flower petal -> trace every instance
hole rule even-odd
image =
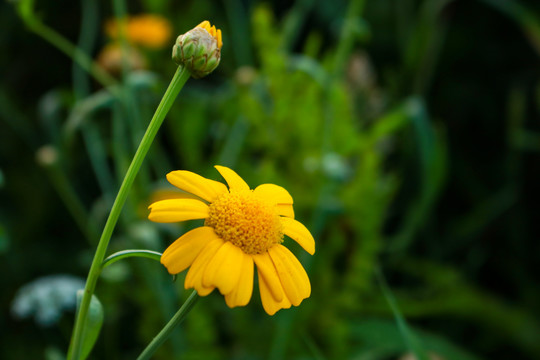
[[[289,204],[278,204],[276,206],[278,214],[284,216],[289,217],[294,219],[294,213],[293,206]]]
[[[259,277],[264,279],[268,287],[268,288],[276,302],[280,302],[284,297],[283,289],[273,262],[267,252],[260,254],[252,255],[254,261],[257,266]]]
[[[243,190],[250,190],[248,185],[238,174],[229,168],[222,166],[216,165],[215,167],[226,181],[228,185],[230,190],[238,191]]]
[[[173,185],[187,192],[195,195],[209,202],[213,202],[219,195],[227,191],[227,187],[223,183],[205,178],[192,172],[183,170],[176,171],[173,171],[167,174],[167,180]]]
[[[258,186],[254,190],[254,194],[258,195],[258,196],[263,198],[274,204],[289,204],[289,205],[293,204],[293,199],[287,190],[280,186],[273,184],[263,184]]]
[[[151,221],[162,223],[166,223],[177,222],[196,219],[203,219],[208,217],[209,213],[209,209],[207,204],[199,200],[191,199],[170,199],[166,200],[162,200],[149,205],[150,213],[148,217]]]
[[[287,297],[294,306],[298,306],[302,301],[304,299],[310,296],[311,292],[311,288],[309,279],[303,267],[294,255],[285,247],[279,244],[269,249],[269,254],[274,264],[277,271],[284,290]]]
[[[170,274],[176,274],[183,271],[189,267],[200,253],[203,248],[213,239],[217,237],[212,227],[199,227],[188,232],[179,238],[168,247],[163,254],[160,261],[167,269]]]
[[[195,288],[200,296],[207,296],[214,288],[213,286],[207,287],[202,284],[202,278],[205,270],[208,264],[213,258],[225,241],[218,237],[212,239],[201,251],[197,258],[193,262],[186,276],[184,285],[185,289],[191,288]]]
[[[228,306],[231,308],[238,306],[244,306],[248,304],[251,298],[253,289],[254,275],[254,264],[251,255],[243,254],[242,266],[239,280],[237,285],[230,294],[225,295],[225,300]]]
[[[266,282],[265,277],[261,276],[261,272],[258,272],[259,286],[260,293],[262,305],[265,310],[269,315],[273,315],[279,310],[285,308],[290,308],[291,304],[285,295],[281,301],[276,301],[272,294],[271,288]]]
[[[313,237],[309,231],[304,225],[297,221],[291,218],[286,217],[282,217],[281,221],[283,225],[283,232],[288,236],[294,240],[301,246],[310,254],[313,255],[315,252],[315,242]]]
[[[208,264],[203,275],[202,282],[203,286],[208,287],[214,286],[218,288],[221,294],[225,295],[231,292],[237,286],[242,268],[242,261],[245,254],[244,254],[242,250],[227,240]]]
[[[163,200],[172,199],[194,199],[201,200],[198,196],[176,189],[157,189],[151,194],[150,201],[152,203]]]

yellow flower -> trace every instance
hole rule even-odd
[[[129,17],[125,25],[126,27],[126,38],[131,43],[147,47],[157,49],[166,45],[172,34],[172,27],[169,21],[165,18],[157,15],[147,14]],[[120,25],[122,20],[113,19],[107,22],[105,26],[105,30],[109,37],[116,40],[120,35]]]
[[[199,198],[171,199],[158,201],[150,205],[149,219],[156,222],[169,223],[197,219],[205,219],[205,224],[184,234],[166,249],[161,258],[161,262],[171,274],[176,274],[190,267],[185,280],[185,288],[195,288],[200,296],[206,296],[217,287],[229,307],[244,306],[250,301],[253,291],[254,263],[257,267],[260,295],[264,309],[271,316],[281,309],[299,305],[311,292],[310,281],[303,267],[293,254],[282,243],[285,234],[297,242],[310,254],[315,253],[315,241],[307,228],[294,219],[293,199],[286,189],[273,184],[263,184],[252,190],[240,176],[227,167],[215,166],[229,186],[188,171],[173,171],[167,175],[168,181],[182,190]]]

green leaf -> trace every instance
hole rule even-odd
[[[422,342],[418,338],[417,336],[410,328],[402,314],[394,297],[390,289],[386,283],[384,276],[380,270],[377,270],[376,274],[382,292],[393,313],[397,328],[408,349],[413,353],[418,360],[429,360],[428,356]]]
[[[363,319],[352,325],[350,330],[352,339],[356,342],[362,344],[357,353],[353,350],[353,354],[359,356],[368,353],[376,355],[376,358],[383,357],[393,357],[401,355],[409,351],[398,328],[395,325],[394,321],[381,319]],[[479,360],[479,358],[440,335],[420,330],[410,327],[411,330],[429,353],[438,355],[446,360]]]
[[[103,308],[101,303],[95,295],[92,295],[85,327],[83,334],[83,339],[81,353],[81,359],[83,360],[87,358],[91,351],[99,335],[103,322],[104,317]],[[77,312],[78,312],[83,297],[84,291],[82,288],[81,290],[77,291]]]
[[[423,98],[413,97],[406,102],[405,106],[409,120],[416,136],[416,141],[420,157],[420,173],[419,192],[416,199],[412,202],[409,208],[397,234],[392,237],[388,249],[391,251],[401,251],[411,244],[417,231],[422,227],[427,216],[431,210],[444,184],[446,178],[447,162],[447,148],[444,136],[444,132],[438,131],[432,124]]]

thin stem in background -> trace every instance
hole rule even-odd
[[[136,360],[148,360],[157,350],[169,337],[176,326],[182,322],[193,307],[199,298],[199,297],[195,289],[191,294],[178,311],[158,334],[151,342],[143,351]]]
[[[91,223],[91,219],[71,183],[67,177],[64,171],[60,168],[60,164],[57,163],[49,165],[44,165],[51,182],[81,231],[84,235],[90,245],[95,245],[98,238],[98,234],[96,231],[95,224]]]
[[[44,39],[78,63],[81,67],[89,73],[104,87],[110,87],[116,84],[116,80],[95,63],[92,59],[63,36],[34,17],[31,18],[23,17],[23,19],[30,30]]]
[[[365,4],[365,0],[354,0],[349,3],[344,19],[344,22],[341,28],[338,45],[335,54],[333,70],[333,73],[336,77],[342,74],[344,70],[350,53],[354,45],[356,34],[354,30],[355,22],[362,12]]]
[[[239,0],[228,0],[223,1],[228,21],[232,25],[229,30],[230,36],[230,42],[236,45],[231,47],[237,64],[238,66],[251,65],[253,64],[253,51],[249,41],[245,41],[245,34],[250,33],[250,26],[249,17],[245,8],[245,5]]]
[[[83,139],[93,171],[96,176],[100,188],[108,206],[112,205],[114,198],[114,190],[116,189],[111,171],[107,163],[106,147],[99,133],[99,129],[94,123],[92,117],[81,125],[81,132]],[[92,54],[97,37],[99,18],[98,20],[99,6],[97,2],[93,0],[82,0],[81,5],[81,25],[77,47],[86,54]],[[73,87],[78,101],[88,97],[91,91],[91,85],[88,71],[87,73],[74,59],[72,67],[73,81]]]
[[[97,38],[99,23],[99,2],[92,0],[81,0],[81,23],[79,35],[77,43],[77,48],[87,55],[93,52]],[[91,83],[87,71],[80,66],[77,61],[73,61],[72,67],[73,87],[77,98],[80,99],[85,98],[91,91]]]
[[[339,80],[344,71],[348,58],[353,48],[355,40],[354,22],[361,14],[364,8],[365,0],[351,0],[345,14],[338,43],[333,61],[333,66],[330,70],[331,76],[327,78],[324,88],[325,95],[324,96],[325,99],[332,99],[331,95],[334,90],[335,82]],[[321,147],[322,153],[326,153],[332,150],[332,146],[331,142],[334,118],[329,100],[326,100],[324,107],[324,120],[321,143]]]
[[[415,356],[417,360],[430,360],[422,346],[422,345],[414,334],[410,329],[405,319],[401,313],[393,294],[387,284],[381,270],[378,267],[375,271],[375,275],[384,296],[392,311],[399,331],[403,337],[406,344]]]

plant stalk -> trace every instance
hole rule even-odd
[[[91,298],[94,292],[108,245],[123,206],[127,198],[132,185],[146,155],[166,115],[170,109],[176,97],[190,76],[190,72],[183,67],[179,67],[173,77],[142,139],[135,155],[128,169],[112,208],[106,223],[95,253],[85,286],[83,298],[77,316],[72,336],[68,353],[68,359],[73,360],[78,360],[80,357],[84,330]]]
[[[182,322],[193,307],[199,298],[199,297],[195,289],[178,311],[158,334],[154,338],[138,357],[137,360],[146,360],[150,359],[155,352],[168,338],[171,334],[175,327]]]

